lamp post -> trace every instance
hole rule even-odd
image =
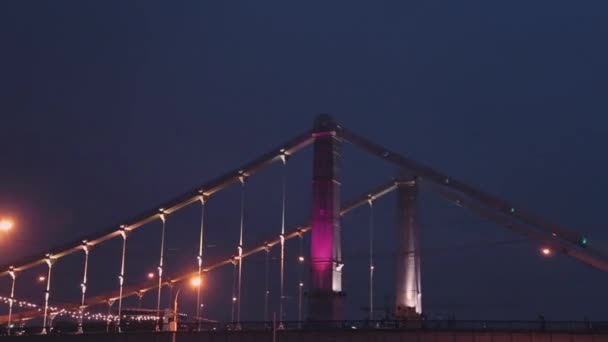
[[[173,303],[173,320],[170,324],[169,327],[169,331],[176,332],[178,327],[178,300],[182,289],[182,285],[180,285],[176,291]],[[202,284],[202,278],[197,276],[190,279],[190,285],[194,288],[199,288]],[[198,321],[198,316],[197,319]]]
[[[173,320],[170,324],[169,327],[169,331],[173,332],[177,331],[178,323],[178,299],[182,289],[181,285],[177,290],[175,294],[173,305]]]

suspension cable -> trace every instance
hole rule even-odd
[[[236,257],[233,257],[232,263],[233,265],[232,289],[231,308],[231,322],[234,327],[235,319],[235,307],[237,299],[236,292],[237,267],[237,262]]]
[[[344,216],[353,210],[367,203],[367,194],[357,197],[343,204],[340,212],[340,216]],[[395,190],[396,187],[394,181],[390,181],[379,186],[373,190],[374,198],[377,199]],[[123,297],[134,295],[155,289],[159,285],[149,285],[140,284],[125,289],[125,293]],[[114,292],[106,293],[91,297],[87,301],[89,306],[103,303],[107,303],[109,299],[116,298]],[[305,233],[310,231],[311,227],[307,224],[285,233],[285,240],[292,239],[298,237],[299,233]],[[230,259],[219,259],[218,261],[208,265],[202,270],[205,272],[210,271],[227,264],[236,262],[233,255]],[[264,251],[266,244],[262,244],[245,251],[243,255],[244,258],[255,254]],[[40,312],[36,310],[31,312],[25,312],[20,315],[20,319],[35,317],[41,317]],[[196,271],[183,273],[173,280],[180,281],[196,275]],[[274,239],[266,243],[271,246],[278,245],[281,239]],[[58,308],[68,308],[78,304],[66,304],[57,305]],[[53,261],[58,260],[53,255]],[[167,285],[166,280],[162,285]],[[16,268],[14,269],[19,272],[20,270]]]
[[[374,282],[373,280],[374,276],[374,220],[374,213],[373,198],[371,194],[368,200],[369,206],[369,320],[372,321],[374,320],[374,309],[373,304],[374,286],[373,288]]]
[[[11,278],[11,289],[9,303],[8,323],[7,324],[7,333],[10,337],[11,332],[12,316],[12,312],[14,300],[15,285],[16,279],[16,273],[14,269],[15,268],[11,266],[9,270],[9,274]]]
[[[236,308],[237,328],[241,329],[240,328],[241,316],[241,301],[242,279],[243,255],[243,247],[244,229],[245,207],[245,187],[246,177],[243,173],[239,178],[241,185],[241,197],[240,220],[240,230],[238,252],[238,287]]]
[[[162,224],[161,237],[160,252],[160,256],[158,270],[158,280],[157,303],[157,318],[156,331],[161,331],[161,312],[160,308],[162,289],[162,280],[164,257],[165,234],[166,226],[166,217],[163,210],[161,208],[159,216],[161,220]]]
[[[201,206],[201,218],[200,229],[199,248],[199,252],[197,257],[198,269],[198,278],[199,280],[197,288],[197,307],[196,311],[197,323],[197,331],[200,331],[201,327],[201,302],[202,272],[203,257],[204,235],[204,230],[205,208],[205,196],[201,194],[200,198]]]
[[[118,310],[118,315],[116,331],[121,332],[122,303],[123,297],[123,289],[125,277],[125,267],[126,249],[127,235],[128,231],[125,228],[125,226],[121,226],[121,231],[120,231],[122,239],[122,250],[120,271],[119,280],[119,287]]]
[[[282,181],[282,198],[281,221],[280,248],[280,272],[279,315],[279,327],[282,327],[282,323],[284,318],[283,306],[284,298],[284,288],[285,266],[285,228],[286,206],[286,198],[287,176],[287,162],[288,156],[283,150],[280,157],[283,164]]]
[[[47,326],[47,318],[49,305],[50,291],[52,271],[52,267],[55,261],[55,259],[48,253],[44,261],[47,263],[48,269],[46,289],[45,288],[44,305],[43,328],[41,334],[45,335],[48,333]]]
[[[298,261],[299,263],[298,274],[298,328],[301,329],[302,325],[302,307],[303,285],[304,287],[303,278],[303,268],[305,259],[303,253],[303,233],[299,231],[299,254]]]
[[[79,315],[78,328],[77,332],[80,334],[83,333],[83,323],[84,317],[85,301],[87,286],[88,265],[90,246],[87,241],[83,241],[82,247],[84,254],[84,259],[83,274],[82,281],[80,285],[81,289],[81,300],[79,310]]]
[[[264,322],[268,322],[269,320],[268,314],[269,298],[270,291],[269,290],[269,272],[270,250],[271,248],[269,244],[266,244],[265,251],[265,276],[264,299],[264,311],[263,318]]]

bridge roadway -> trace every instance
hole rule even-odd
[[[292,331],[277,331],[275,340],[272,331],[223,331],[181,332],[173,333],[167,332],[153,333],[155,332],[115,334],[52,335],[4,336],[0,340],[22,342],[37,341],[46,342],[57,341],[76,342],[80,341],[95,342],[253,342],[310,342],[373,342],[379,341],[386,342],[608,342],[608,334],[604,333],[537,332],[491,332],[433,331],[429,330],[419,331],[377,330],[333,330],[327,331],[296,330]]]
[[[272,322],[241,322],[241,330],[231,330],[229,323],[215,322],[207,322],[200,327],[204,331],[196,332],[199,327],[196,322],[181,323],[179,332],[153,332],[154,324],[128,325],[132,330],[119,334],[113,333],[107,334],[105,324],[88,325],[88,333],[79,335],[67,332],[75,330],[69,325],[57,326],[54,330],[57,334],[39,335],[40,328],[30,327],[23,331],[24,336],[1,336],[0,342],[7,341],[27,342],[32,341],[44,342],[48,341],[135,342],[312,342],[374,342],[378,341],[387,342],[608,342],[608,322],[598,322],[582,321],[576,322],[560,321],[462,321],[452,320],[396,321],[385,320],[379,321],[303,322],[283,322],[284,330],[271,331]]]

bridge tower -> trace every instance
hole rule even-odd
[[[337,125],[331,116],[322,113],[315,119],[313,134],[315,139],[313,153],[312,216],[311,244],[310,251],[311,283],[309,297],[309,321],[326,321],[342,319],[342,271],[340,221],[340,184],[339,180],[340,170],[340,139],[337,134]]]
[[[395,313],[398,318],[414,318],[422,313],[421,301],[420,249],[419,248],[418,233],[416,219],[416,208],[417,186],[416,179],[402,174],[397,178],[397,240],[398,244],[397,251],[396,290],[396,302]]]

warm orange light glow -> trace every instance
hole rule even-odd
[[[153,279],[155,276],[153,272],[149,272],[151,273],[148,273],[147,277],[150,279]]]
[[[197,277],[199,276],[191,278],[190,282],[193,288],[194,287],[198,287],[202,285],[202,281],[201,277]]]
[[[546,247],[541,249],[541,253],[545,256],[550,256],[552,254],[552,250],[550,248],[546,248]]]
[[[39,276],[38,279],[39,282],[44,282],[46,279],[46,277],[44,276]]]
[[[14,224],[13,220],[6,218],[2,218],[4,219],[0,219],[0,231],[8,231],[12,229],[14,225]]]

